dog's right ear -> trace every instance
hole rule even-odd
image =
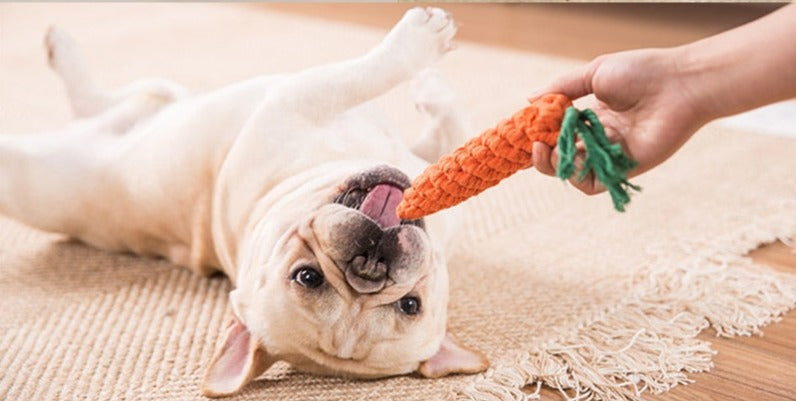
[[[451,333],[446,333],[444,338],[437,353],[428,360],[421,363],[418,370],[421,375],[428,378],[437,378],[456,373],[465,373],[469,374],[478,373],[486,370],[489,366],[489,362],[485,355],[462,344]]]
[[[223,342],[218,347],[205,375],[202,387],[202,394],[208,397],[221,397],[231,395],[243,388],[246,384],[266,370],[275,361],[268,357],[266,351],[262,349],[246,327],[236,317],[227,329]]]

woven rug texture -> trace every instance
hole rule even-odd
[[[781,240],[792,245],[796,242],[796,139],[765,136],[709,125],[663,166],[633,181],[644,187],[624,214],[614,213],[607,195],[587,197],[568,186],[528,169],[464,205],[466,220],[450,265],[451,295],[449,329],[468,344],[485,351],[493,365],[486,373],[431,380],[413,376],[365,381],[305,375],[279,363],[230,400],[520,400],[536,398],[541,384],[560,389],[572,399],[640,400],[645,391],[662,392],[711,367],[712,349],[695,335],[710,325],[725,336],[755,333],[796,305],[796,277],[753,264],[744,254],[761,244]],[[198,384],[231,312],[226,301],[231,285],[225,277],[206,279],[162,261],[100,251],[55,234],[41,233],[0,216],[0,400],[201,400]],[[64,125],[70,118],[66,97],[54,74],[48,71],[41,40],[48,24],[56,23],[76,37],[99,84],[115,87],[142,76],[165,76],[200,92],[260,74],[286,72],[359,55],[378,43],[385,31],[267,11],[251,5],[178,4],[0,5],[0,10],[0,134],[39,131]],[[475,128],[486,128],[523,106],[526,95],[577,62],[463,42],[439,64]],[[403,85],[378,101],[387,119],[409,138],[423,126]]]

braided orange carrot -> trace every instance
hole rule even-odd
[[[532,144],[539,141],[552,146],[558,145],[560,158],[557,174],[565,180],[574,174],[575,136],[581,137],[586,148],[584,167],[580,174],[581,179],[591,171],[608,189],[617,210],[622,211],[629,200],[627,188],[640,189],[626,181],[626,173],[637,164],[622,153],[620,145],[610,143],[605,136],[603,128],[591,110],[577,111],[566,96],[559,94],[547,94],[494,127],[471,139],[463,145],[427,168],[404,193],[404,197],[397,209],[398,216],[403,219],[416,219],[455,205],[495,185],[505,178],[532,165]]]

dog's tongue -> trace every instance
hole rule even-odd
[[[380,184],[371,189],[358,210],[377,222],[383,228],[387,228],[401,224],[400,220],[397,216],[396,209],[401,200],[403,195],[402,190],[394,186],[387,184]]]

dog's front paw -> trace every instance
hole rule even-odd
[[[431,65],[447,52],[453,49],[452,40],[457,30],[455,22],[451,15],[442,9],[430,7],[424,8],[417,8],[409,9],[393,29],[383,43],[388,54],[392,57],[396,57],[398,62],[407,66],[415,72]]]
[[[442,116],[452,110],[454,106],[455,94],[438,70],[429,68],[421,71],[417,74],[410,84],[409,89],[417,110],[432,117]]]

